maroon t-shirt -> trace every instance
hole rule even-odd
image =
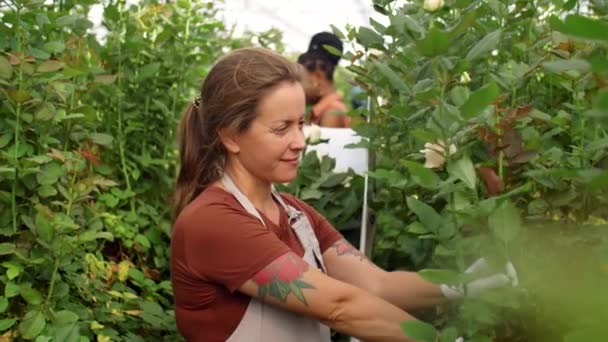
[[[218,187],[209,187],[204,191],[180,213],[173,228],[171,247],[171,276],[174,295],[176,319],[180,333],[186,337],[188,341],[205,342],[225,341],[237,327],[247,308],[250,298],[236,290],[247,280],[277,258],[290,251],[303,257],[304,251],[297,237],[289,225],[286,212],[280,207],[280,225],[276,225],[260,212],[266,227],[254,216],[245,211],[233,195]],[[288,194],[281,194],[286,203],[304,212],[310,221],[323,252],[342,237],[325,218],[304,202]]]

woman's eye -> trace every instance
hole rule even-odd
[[[287,126],[283,126],[275,129],[275,133],[281,134],[285,134],[288,130],[289,126],[285,125]]]

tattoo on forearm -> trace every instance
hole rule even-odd
[[[274,261],[255,275],[252,279],[258,286],[258,294],[261,300],[268,296],[276,298],[285,303],[288,296],[292,294],[305,305],[308,305],[302,289],[315,289],[312,285],[301,280],[302,274],[307,271],[309,267],[308,263],[293,253],[287,253]]]
[[[367,260],[364,254],[362,253],[348,242],[347,240],[343,238],[334,243],[330,248],[334,248],[335,249],[338,256],[348,255],[352,255],[358,258],[362,261],[363,261]]]

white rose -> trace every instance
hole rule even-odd
[[[436,11],[440,9],[444,6],[444,0],[424,0],[423,8],[427,11],[432,12]]]
[[[319,142],[321,137],[321,131],[320,126],[314,124],[312,125],[311,125],[308,131],[308,142],[312,144],[315,143]]]
[[[425,158],[424,168],[440,168],[445,164],[446,158],[445,143],[439,139],[437,144],[429,143],[425,143],[423,150],[419,151],[424,154]],[[456,153],[457,149],[455,145],[451,144],[449,147],[449,155]]]
[[[471,79],[469,74],[465,70],[465,72],[461,74],[460,81],[461,84],[466,84],[470,83]]]

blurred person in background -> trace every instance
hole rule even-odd
[[[306,70],[306,80],[305,85],[307,105],[311,105],[308,123],[315,124],[323,127],[346,128],[351,126],[351,119],[347,114],[348,108],[344,102],[343,96],[336,91],[334,84],[334,73],[343,52],[343,45],[339,38],[333,34],[328,32],[321,32],[316,34],[312,37],[307,51],[298,57],[298,63],[302,65]],[[332,47],[336,51],[329,51],[326,46]]]

